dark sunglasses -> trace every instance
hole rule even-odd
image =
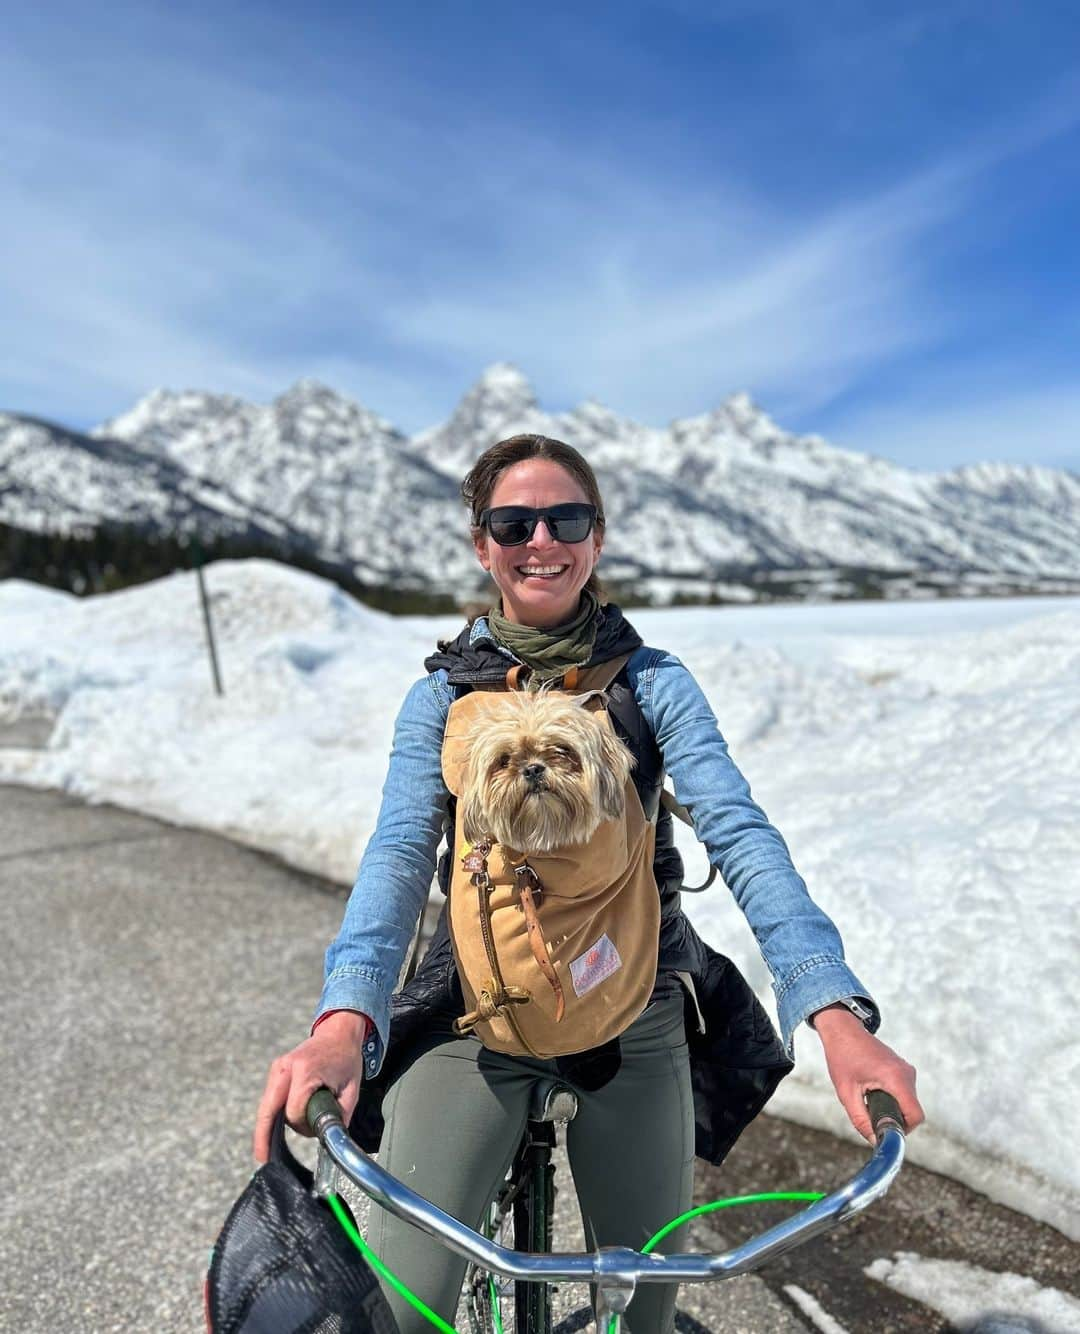
[[[559,542],[576,543],[585,540],[593,530],[597,517],[597,508],[591,504],[572,502],[539,509],[522,506],[502,506],[485,509],[480,515],[479,526],[486,529],[494,541],[501,546],[518,546],[531,539],[539,520],[543,520],[552,539]]]

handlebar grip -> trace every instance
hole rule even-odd
[[[867,1092],[866,1101],[873,1132],[876,1138],[884,1122],[893,1122],[899,1130],[906,1133],[907,1127],[904,1117],[896,1100],[891,1094],[881,1089],[872,1089]]]
[[[343,1116],[335,1096],[329,1088],[322,1086],[314,1092],[308,1102],[305,1113],[307,1123],[313,1134],[317,1136],[329,1121],[343,1122]]]

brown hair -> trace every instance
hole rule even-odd
[[[489,447],[479,458],[461,483],[462,498],[469,509],[471,533],[475,539],[481,534],[480,515],[488,505],[498,479],[506,469],[520,462],[536,458],[549,460],[561,466],[579,482],[589,501],[597,509],[596,526],[602,534],[605,528],[604,507],[595,473],[583,456],[571,446],[559,440],[543,435],[526,433],[512,436]],[[602,586],[594,570],[584,587],[604,601]]]

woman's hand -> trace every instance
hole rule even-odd
[[[358,1099],[363,1066],[363,1045],[371,1024],[367,1016],[355,1011],[342,1010],[331,1014],[319,1023],[314,1033],[290,1052],[272,1062],[257,1114],[253,1145],[256,1162],[266,1162],[269,1156],[271,1129],[278,1111],[284,1107],[287,1123],[300,1134],[309,1135],[305,1114],[308,1101],[317,1088],[325,1085],[335,1093],[347,1126]]]
[[[834,1005],[817,1012],[813,1017],[813,1025],[823,1044],[829,1073],[838,1097],[856,1130],[870,1142],[874,1142],[870,1119],[864,1101],[864,1093],[875,1088],[883,1089],[895,1097],[910,1132],[926,1119],[915,1092],[916,1070],[890,1048],[868,1032],[858,1018],[843,1005]]]

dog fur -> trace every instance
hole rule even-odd
[[[542,692],[509,692],[500,699],[500,709],[477,721],[469,738],[460,805],[461,827],[466,838],[474,843],[486,838],[522,853],[546,853],[564,847],[587,843],[602,821],[622,819],[627,781],[634,757],[608,724],[582,705],[589,697]]]

